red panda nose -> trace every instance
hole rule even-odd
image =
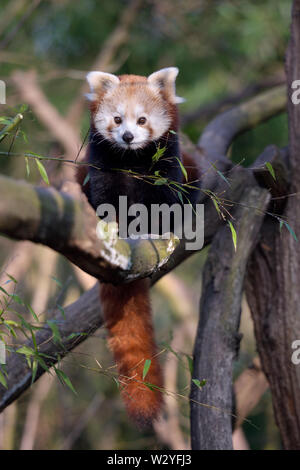
[[[123,139],[126,143],[130,143],[134,138],[134,136],[131,132],[127,131],[125,132],[124,133],[122,137]]]

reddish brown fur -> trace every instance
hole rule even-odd
[[[127,89],[128,96],[133,95],[136,93],[137,88],[145,86],[147,83],[147,77],[135,75],[121,75],[117,77],[120,79],[120,86],[124,86],[128,88]],[[165,90],[161,90],[160,92],[165,101],[165,105],[171,118],[171,122],[170,129],[171,129],[177,132],[178,128],[178,117],[177,108],[176,104],[172,103],[168,94]],[[91,113],[91,120],[93,125],[94,117],[98,110],[101,102],[105,94],[105,90],[97,90],[97,100],[89,102],[89,106]]]
[[[123,398],[129,415],[140,426],[149,425],[158,415],[162,406],[162,392],[156,389],[151,390],[144,383],[146,382],[160,388],[162,387],[162,376],[157,354],[151,318],[151,310],[149,296],[149,280],[138,280],[126,285],[114,286],[110,284],[100,284],[100,296],[107,328],[109,332],[109,344],[118,367]],[[150,370],[143,381],[143,371],[146,358],[151,360]]]

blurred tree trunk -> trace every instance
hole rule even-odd
[[[249,266],[248,277],[246,286],[248,299],[254,320],[257,345],[264,371],[270,384],[276,420],[280,430],[284,449],[300,449],[300,365],[294,365],[291,360],[293,341],[300,339],[300,248],[295,237],[284,227],[279,231],[279,224],[267,219],[263,227],[261,240],[252,257]],[[288,89],[289,153],[290,186],[285,194],[291,194],[285,199],[286,205],[282,208],[284,217],[297,235],[300,233],[300,208],[299,204],[300,186],[300,105],[294,105],[291,100],[292,89],[291,85],[294,80],[300,79],[300,0],[295,0],[293,4],[292,15],[291,37],[287,52],[286,65]]]

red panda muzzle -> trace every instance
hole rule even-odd
[[[123,399],[130,417],[141,427],[148,426],[158,417],[163,404],[162,387],[162,374],[158,359],[152,323],[149,293],[149,282],[146,278],[128,284],[115,286],[111,284],[100,284],[100,297],[107,329],[109,333],[109,344],[118,367],[120,386]],[[143,373],[146,359],[151,359],[150,367],[143,381]],[[145,383],[155,386],[150,388]]]

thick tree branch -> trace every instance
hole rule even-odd
[[[285,81],[284,71],[268,78],[255,83],[250,84],[241,90],[230,94],[221,99],[203,105],[196,109],[183,114],[181,118],[181,124],[185,126],[192,122],[200,120],[207,120],[228,108],[238,104],[242,101],[250,98],[267,89],[283,84]]]
[[[270,197],[268,191],[251,185],[245,186],[245,191],[240,201],[241,204],[234,213],[235,224],[237,233],[237,251],[234,251],[232,238],[229,228],[225,226],[219,229],[213,240],[204,270],[203,287],[203,292],[201,300],[200,317],[194,352],[194,365],[193,378],[199,380],[206,379],[206,385],[201,389],[192,383],[191,404],[192,449],[232,449],[232,373],[233,361],[238,350],[240,338],[238,332],[245,271],[249,255],[255,245],[257,237]],[[202,406],[198,403],[203,403],[211,407]]]
[[[27,183],[0,176],[0,233],[4,234],[18,240],[28,240],[46,245],[67,257],[72,262],[85,271],[101,280],[115,283],[127,281],[151,275],[167,262],[177,243],[174,237],[169,240],[130,240],[114,239],[101,240],[97,237],[96,228],[99,219],[76,183],[67,183],[64,188],[79,198],[72,198],[67,192],[60,192],[52,188],[35,187]]]
[[[286,85],[280,85],[269,91],[262,93],[254,98],[219,115],[206,127],[198,142],[199,147],[205,149],[205,154],[211,158],[218,158],[218,156],[226,155],[227,151],[233,140],[239,134],[257,126],[257,125],[281,112],[285,111],[287,99],[286,94]]]

